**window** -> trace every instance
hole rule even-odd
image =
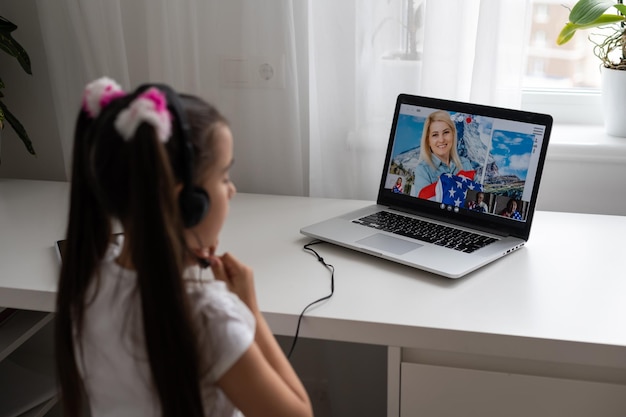
[[[600,62],[593,52],[593,45],[588,38],[590,33],[581,32],[565,45],[557,46],[556,39],[562,27],[568,20],[570,9],[576,0],[565,3],[561,0],[532,0],[531,25],[526,59],[527,63],[523,86],[523,108],[552,114],[557,123],[572,123],[595,124],[601,123],[601,106],[599,94],[600,84]]]
[[[531,20],[527,43],[524,76],[522,84],[522,109],[551,114],[557,123],[602,124],[600,90],[600,62],[593,52],[593,44],[587,37],[593,33],[598,33],[597,29],[579,32],[569,43],[560,46],[556,44],[557,37],[563,26],[568,20],[570,9],[576,0],[531,0],[532,7],[527,14]],[[423,46],[423,40],[421,36],[421,26],[425,4],[425,0],[398,0],[394,2],[384,2],[386,6],[385,13],[376,14],[384,17],[377,25],[373,38],[379,48],[385,43],[387,50],[381,54],[387,59],[398,60],[419,60]],[[389,77],[394,80],[398,77]]]
[[[533,39],[531,45],[536,48],[545,48],[547,43],[546,34],[547,33],[543,30],[539,29],[533,33]]]
[[[533,20],[536,22],[540,23],[544,23],[548,21],[549,19],[549,9],[548,4],[544,3],[539,3],[535,5],[534,4],[533,16]]]
[[[593,53],[593,45],[589,40],[584,32],[578,34],[568,43],[560,46],[556,44],[556,39],[563,25],[568,21],[569,9],[557,0],[535,0],[533,4],[533,9],[542,9],[542,13],[532,13],[532,18],[527,57],[528,64],[524,87],[529,88],[552,86],[559,89],[584,88],[599,89],[600,75],[598,69],[599,62]],[[544,72],[541,79],[537,79],[534,69],[534,63],[537,59],[543,61]]]

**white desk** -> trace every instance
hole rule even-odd
[[[537,212],[527,247],[459,280],[451,280],[327,244],[316,247],[327,262],[335,266],[335,295],[328,301],[308,311],[301,327],[301,337],[373,344],[388,346],[388,415],[409,415],[418,410],[432,416],[435,405],[444,416],[454,404],[432,398],[440,389],[450,393],[458,389],[465,415],[473,415],[466,403],[490,390],[490,406],[481,409],[483,415],[507,409],[510,415],[547,415],[553,411],[563,415],[584,415],[587,404],[598,412],[593,415],[624,415],[626,408],[626,274],[623,269],[625,258],[626,217],[548,212]],[[254,268],[260,306],[275,334],[292,335],[302,307],[329,292],[329,272],[301,247],[310,240],[299,234],[299,228],[332,215],[370,204],[364,201],[239,194],[231,202],[231,214],[221,236],[220,249],[230,251]],[[0,306],[53,312],[58,263],[52,244],[65,233],[68,183],[0,180]],[[519,398],[519,386],[529,400]]]

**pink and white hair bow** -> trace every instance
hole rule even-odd
[[[144,122],[148,123],[153,126],[156,132],[158,139],[164,143],[168,141],[171,135],[171,116],[167,108],[167,104],[166,99],[163,93],[155,87],[152,87],[147,90],[135,98],[131,104],[125,109],[120,112],[115,121],[115,127],[125,141],[129,141],[134,135],[139,125]]]
[[[95,118],[100,114],[101,110],[105,107],[114,99],[125,95],[126,93],[121,89],[120,85],[113,80],[107,77],[102,77],[88,84],[85,88],[83,96],[82,106],[84,110],[91,118]]]

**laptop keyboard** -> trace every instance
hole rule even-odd
[[[355,223],[407,237],[445,247],[461,251],[466,253],[470,253],[496,241],[496,239],[487,236],[417,219],[410,217],[385,211],[381,211],[352,221]]]

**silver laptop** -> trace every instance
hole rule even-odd
[[[305,235],[451,278],[459,278],[522,247],[529,237],[553,120],[549,115],[425,97],[400,94],[397,100],[376,203],[366,208],[304,227],[299,231]]]

